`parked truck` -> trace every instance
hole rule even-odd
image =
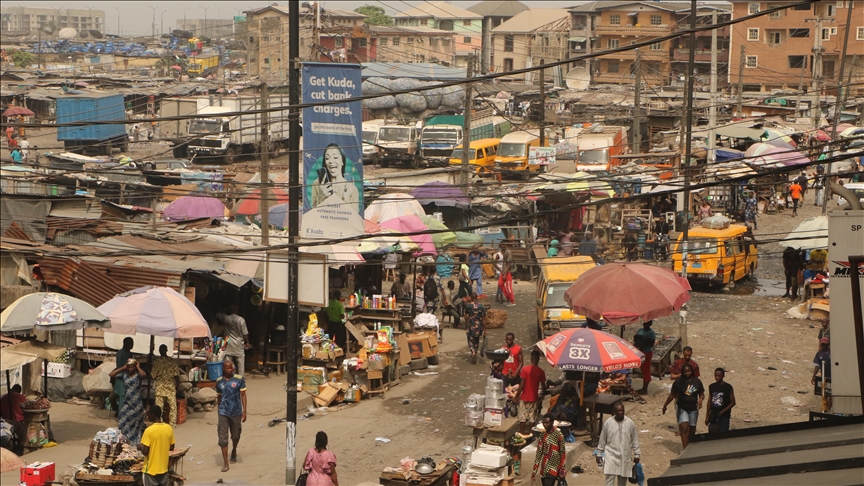
[[[56,98],[57,124],[63,124],[77,122],[84,122],[125,120],[124,96],[120,94],[111,94],[94,93],[81,95],[66,95]],[[74,126],[57,126],[57,140],[64,143],[65,150],[80,153],[95,151],[98,155],[110,155],[113,148],[118,148],[122,151],[126,151],[128,147],[128,137],[124,123],[116,124],[101,124]]]
[[[259,153],[263,150],[268,150],[271,156],[277,156],[282,149],[287,148],[288,136],[287,112],[284,116],[276,112],[269,113],[269,147],[261,147],[261,113],[245,113],[238,115],[232,113],[260,110],[261,106],[259,97],[234,97],[223,99],[220,106],[211,106],[198,110],[197,116],[190,120],[189,134],[192,138],[187,147],[187,152],[194,157],[218,157],[228,164],[234,163],[239,155],[246,154]],[[287,95],[273,94],[269,98],[269,106],[285,106],[289,104]]]
[[[187,66],[187,72],[191,75],[202,76],[208,70],[218,67],[220,63],[220,55],[215,53],[213,54],[204,54],[190,57]]]
[[[187,158],[187,145],[190,140],[189,131],[190,122],[187,118],[182,120],[160,121],[158,125],[158,132],[161,139],[166,140],[172,147],[173,156],[177,158]],[[210,99],[204,96],[199,97],[171,98],[165,98],[160,101],[159,117],[177,117],[194,115],[210,105]]]
[[[419,135],[420,130],[416,125],[396,124],[386,124],[379,127],[378,136],[378,141],[379,151],[378,155],[381,167],[386,168],[394,164],[408,165],[412,168],[417,168],[420,166]]]
[[[577,171],[593,172],[606,171],[621,164],[621,160],[617,156],[627,153],[628,148],[627,137],[627,128],[620,126],[610,126],[595,124],[585,128],[577,136]]]
[[[463,142],[464,115],[433,115],[425,118],[420,138],[420,151],[425,164],[430,165],[447,166],[454,149],[460,146]],[[491,109],[473,111],[471,115],[471,132],[467,142],[488,138],[496,138],[494,124]]]
[[[385,124],[385,120],[381,119],[375,119],[362,122],[362,155],[364,164],[379,164],[379,135],[380,127]]]

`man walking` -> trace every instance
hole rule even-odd
[[[224,337],[227,338],[226,355],[234,360],[236,368],[241,376],[245,373],[245,349],[249,349],[251,345],[249,341],[248,332],[245,320],[241,316],[237,315],[238,309],[237,304],[231,304],[227,309],[227,313],[217,313],[216,317],[222,324],[224,328]]]
[[[797,181],[793,181],[789,189],[790,194],[792,199],[793,208],[792,216],[797,216],[797,208],[799,207],[803,192],[803,188]]]
[[[172,426],[162,422],[162,409],[157,405],[152,405],[148,412],[148,419],[154,423],[144,431],[140,444],[136,445],[145,458],[142,472],[144,486],[168,486],[171,482],[168,472],[169,458],[169,453],[174,450],[175,442]]]
[[[646,395],[648,392],[648,387],[651,380],[651,362],[653,355],[653,350],[656,340],[656,332],[651,327],[654,321],[646,321],[634,337],[634,344],[645,356],[640,368],[643,381],[643,387],[637,392],[641,395]]]
[[[700,373],[698,363],[692,360],[692,348],[689,346],[685,346],[682,353],[683,357],[676,360],[670,368],[670,377],[672,380],[676,380],[682,376],[682,369],[683,365],[688,364],[692,367],[693,373],[693,377],[700,378]]]
[[[513,265],[514,263],[513,257],[508,244],[506,246],[504,241],[500,246],[503,251],[503,266],[501,275],[498,284],[503,296],[506,301],[505,306],[515,306],[515,296],[513,291],[512,276]]]
[[[630,418],[625,416],[625,409],[623,403],[619,401],[613,407],[613,416],[605,421],[602,428],[597,449],[602,455],[597,457],[598,462],[603,468],[606,486],[626,486],[628,480],[631,476],[634,463],[639,463],[641,454],[638,433],[635,424]]]
[[[533,483],[539,471],[542,486],[555,486],[559,480],[564,478],[566,474],[566,450],[564,437],[560,430],[555,427],[553,415],[547,413],[543,418],[542,423],[544,431],[538,442],[531,478]]]
[[[515,343],[515,334],[509,331],[505,336],[505,347],[509,353],[508,357],[504,362],[502,372],[504,376],[504,387],[510,386],[519,382],[524,363],[523,355],[521,346]]]
[[[722,432],[728,432],[730,428],[731,409],[736,405],[734,391],[732,385],[724,381],[725,371],[723,368],[716,368],[714,373],[715,383],[709,384],[709,409],[706,415],[705,424],[708,428],[709,433]]]
[[[226,473],[229,469],[229,460],[227,449],[229,430],[233,446],[231,451],[230,462],[235,463],[237,459],[237,448],[242,430],[242,423],[246,421],[247,413],[246,383],[242,376],[234,374],[234,364],[227,359],[223,364],[223,376],[218,379],[216,384],[218,415],[218,442],[221,449],[224,465],[221,471]]]
[[[520,432],[523,434],[529,433],[530,429],[536,424],[542,407],[543,396],[547,389],[546,377],[545,373],[539,366],[539,361],[542,353],[536,349],[531,352],[531,365],[523,367],[520,376],[520,385],[514,400],[519,406],[518,418],[520,423]],[[537,391],[542,387],[542,394]]]
[[[154,359],[152,373],[155,383],[155,404],[160,406],[164,411],[168,406],[169,414],[169,425],[172,427],[176,426],[177,416],[176,395],[179,378],[180,369],[175,360],[167,355],[168,347],[163,343],[159,348],[160,356]]]
[[[475,244],[472,249],[467,258],[469,265],[469,277],[472,286],[476,284],[476,293],[478,297],[483,295],[482,288],[483,273],[481,264],[480,262],[482,257],[485,257],[485,254],[482,254],[479,249],[479,245]]]

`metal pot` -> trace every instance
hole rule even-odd
[[[424,475],[432,473],[434,471],[434,467],[430,465],[427,463],[420,463],[415,467],[415,471],[419,473]]]

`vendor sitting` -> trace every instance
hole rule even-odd
[[[574,424],[577,423],[577,414],[579,407],[579,398],[575,386],[569,382],[565,382],[557,395],[553,395],[550,399],[549,406],[549,411],[553,416],[555,420],[564,421]]]
[[[390,295],[395,296],[398,301],[410,301],[412,292],[411,286],[406,281],[406,276],[404,273],[400,273],[397,281],[391,286]]]

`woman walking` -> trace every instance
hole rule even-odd
[[[124,367],[117,368],[108,375],[113,378],[119,374],[123,381],[125,389],[125,397],[119,410],[119,428],[129,444],[138,444],[141,440],[145,428],[144,419],[144,409],[140,393],[140,379],[146,375],[135,359],[130,358]]]
[[[669,395],[661,410],[664,415],[670,402],[676,398],[676,418],[679,425],[679,431],[683,448],[687,447],[691,437],[695,435],[699,411],[702,406],[705,389],[700,379],[693,376],[693,370],[691,364],[686,364],[681,367],[682,374],[673,384]]]
[[[486,331],[484,321],[486,314],[486,310],[484,306],[477,303],[475,294],[471,293],[469,298],[470,302],[463,311],[466,322],[467,336],[468,346],[471,353],[471,360],[472,364],[476,364],[477,360],[477,353],[481,336],[486,336]]]
[[[306,486],[338,486],[338,478],[336,472],[336,458],[335,454],[327,449],[328,441],[328,437],[325,432],[319,431],[316,435],[315,446],[308,451],[304,461],[303,469],[308,473],[308,477],[306,481]]]

